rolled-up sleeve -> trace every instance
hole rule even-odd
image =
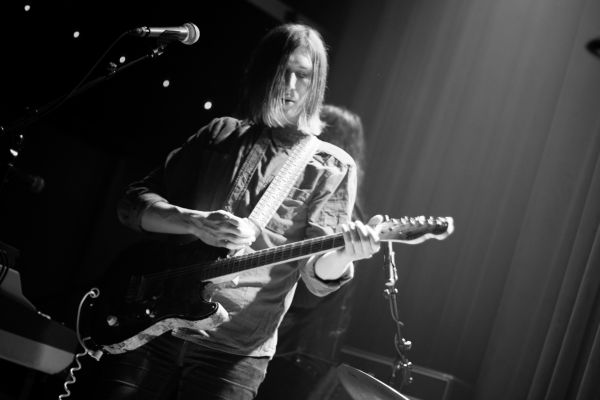
[[[123,225],[138,231],[143,231],[141,224],[142,216],[146,209],[158,202],[169,202],[171,196],[177,197],[183,186],[178,183],[183,175],[188,177],[196,170],[197,158],[200,149],[213,139],[212,132],[220,128],[220,120],[216,119],[201,129],[195,134],[189,137],[183,145],[171,151],[166,158],[164,162],[143,178],[128,185],[123,196],[120,200],[117,207],[118,218]]]
[[[356,167],[352,159],[348,156],[344,163],[336,159],[336,168],[329,167],[313,195],[309,210],[308,225],[306,234],[308,238],[333,234],[339,225],[350,222],[355,201],[357,188]],[[315,274],[315,264],[321,255],[316,255],[300,263],[300,275],[309,291],[315,295],[321,297],[335,291],[352,279],[354,275],[354,268],[352,264],[341,277],[335,280],[322,280]]]
[[[141,219],[145,210],[154,204],[162,201],[167,202],[166,198],[158,194],[161,190],[157,187],[159,180],[157,176],[161,174],[160,168],[157,168],[147,176],[141,180],[133,183],[128,186],[124,195],[120,200],[117,207],[117,211],[118,217],[121,223],[126,226],[137,231],[143,231],[141,224]]]

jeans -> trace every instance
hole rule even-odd
[[[119,355],[105,354],[98,363],[92,361],[92,365],[82,370],[83,390],[81,394],[77,383],[73,386],[73,399],[130,400],[250,400],[255,397],[260,383],[264,380],[269,357],[253,357],[234,355],[214,350],[178,339],[167,333],[147,343],[138,349]]]

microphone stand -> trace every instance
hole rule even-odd
[[[107,69],[107,73],[87,82],[78,84],[72,91],[65,95],[53,100],[39,108],[28,109],[28,115],[11,123],[5,127],[0,125],[0,144],[7,148],[5,153],[0,156],[2,162],[0,174],[0,193],[2,190],[2,186],[8,179],[8,173],[11,168],[14,168],[14,163],[22,150],[24,141],[24,135],[20,132],[57,109],[68,100],[84,92],[113,77],[119,73],[145,60],[156,58],[164,54],[167,45],[175,39],[167,36],[158,38],[158,45],[148,53],[121,66],[117,66],[114,62],[110,62]],[[126,32],[117,39],[108,49],[105,54],[123,37],[130,32]],[[3,153],[6,150],[0,149]],[[94,66],[90,72],[93,72]]]
[[[60,97],[37,109],[30,110],[30,115],[14,122],[13,124],[4,129],[7,131],[22,129],[36,122],[42,117],[49,114],[57,109],[61,105],[68,100],[96,86],[100,83],[106,81],[114,76],[118,73],[131,67],[147,59],[156,58],[164,53],[166,46],[164,43],[153,49],[147,54],[119,67],[113,62],[109,63],[108,72],[104,75],[96,78],[88,82],[77,88],[65,96]]]
[[[393,366],[389,384],[394,387],[398,379],[398,372],[401,376],[401,380],[397,386],[400,390],[404,385],[412,383],[411,371],[412,369],[412,363],[405,357],[404,352],[411,350],[412,342],[403,338],[402,334],[403,322],[400,321],[399,316],[397,302],[397,296],[398,290],[396,286],[398,278],[395,260],[395,255],[391,242],[382,242],[384,262],[383,266],[386,272],[388,281],[385,284],[384,297],[389,300],[390,311],[392,319],[396,325],[396,331],[394,341],[394,346],[397,354]],[[386,214],[385,221],[390,220]]]

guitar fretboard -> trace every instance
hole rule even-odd
[[[201,280],[208,280],[220,276],[227,275],[258,267],[292,261],[328,251],[334,249],[344,247],[344,239],[342,233],[304,240],[267,249],[260,250],[249,254],[220,259],[212,262],[193,264],[168,271],[145,275],[144,278],[148,280],[163,279],[171,277],[194,274],[193,275]]]
[[[193,264],[165,271],[145,275],[141,278],[147,281],[189,276],[193,276],[203,281],[217,277],[232,274],[253,268],[297,260],[331,250],[343,247],[345,243],[343,233],[329,235],[310,239],[261,250],[248,254],[219,259],[214,261]],[[378,225],[380,241],[401,241],[407,243],[419,243],[432,237],[441,240],[453,232],[453,221],[451,217],[438,218],[430,217],[426,219],[425,217],[411,218],[406,217],[399,220],[394,219],[385,221]]]

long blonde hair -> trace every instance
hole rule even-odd
[[[255,50],[245,73],[240,109],[242,117],[255,123],[262,123],[271,127],[285,126],[289,124],[284,111],[285,75],[288,59],[293,52],[298,49],[304,50],[311,59],[313,70],[312,77],[304,104],[298,119],[298,129],[306,133],[319,134],[322,128],[322,123],[319,116],[323,101],[327,81],[328,63],[326,48],[321,36],[318,32],[309,26],[298,24],[285,24],[272,29],[261,41]]]

